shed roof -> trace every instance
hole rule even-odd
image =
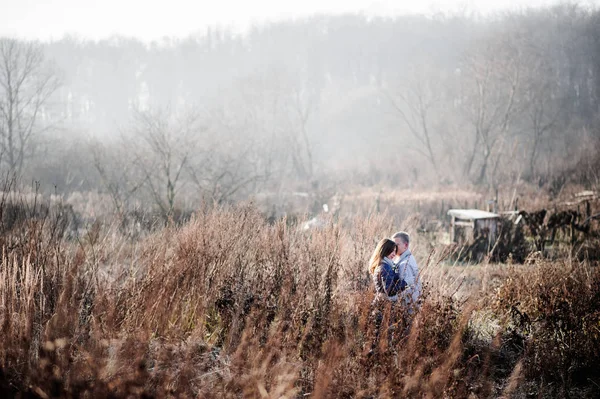
[[[500,215],[493,213],[476,209],[450,209],[447,213],[451,216],[461,219],[476,220],[481,219],[485,219],[498,218]]]

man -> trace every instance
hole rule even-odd
[[[418,302],[422,288],[418,267],[416,261],[409,248],[410,238],[408,233],[402,231],[396,233],[392,236],[392,240],[397,244],[397,257],[395,260],[397,271],[400,276],[400,278],[406,281],[407,287],[403,293],[404,302],[409,308],[409,312],[411,313],[420,306]]]

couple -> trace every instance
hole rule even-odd
[[[378,244],[369,262],[369,270],[374,282],[376,293],[375,302],[389,301],[398,302],[400,297],[410,314],[418,309],[418,302],[421,292],[421,284],[418,267],[414,257],[409,249],[410,237],[406,232],[401,231],[394,234],[390,239],[386,238],[381,240]]]

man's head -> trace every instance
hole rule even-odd
[[[408,249],[410,240],[409,234],[403,231],[401,231],[396,233],[392,236],[392,240],[397,244],[397,251],[398,255],[401,255]]]

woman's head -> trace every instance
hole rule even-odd
[[[373,274],[378,265],[379,265],[384,257],[389,257],[396,252],[397,246],[395,242],[387,238],[383,238],[385,239],[380,240],[375,249],[371,257],[369,264],[369,270],[371,274]]]

